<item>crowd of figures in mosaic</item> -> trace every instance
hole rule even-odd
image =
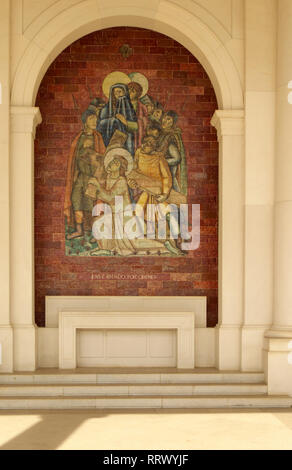
[[[183,256],[181,235],[175,238],[170,237],[170,207],[187,203],[187,170],[185,149],[176,111],[167,109],[167,105],[162,106],[151,94],[146,76],[138,72],[127,74],[115,70],[105,77],[102,84],[103,96],[93,98],[81,116],[82,128],[72,143],[68,161],[64,208],[66,233],[66,255],[86,256]],[[143,210],[143,236],[131,239],[120,232],[130,218],[123,210],[132,204]],[[113,216],[113,236],[95,239],[92,227],[104,215],[103,211],[94,214],[94,207],[110,207]],[[154,223],[152,236],[146,236],[147,221],[149,229],[149,207],[155,207]],[[162,238],[158,232],[159,218],[164,216],[168,222],[166,235]],[[122,207],[116,205],[117,197],[122,198]]]

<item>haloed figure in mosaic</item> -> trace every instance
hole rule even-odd
[[[141,102],[141,98],[147,93],[148,87],[148,81],[146,77],[139,73],[131,73],[129,76],[121,72],[112,72],[104,79],[103,86],[103,94],[108,97],[108,102],[101,111],[98,129],[102,134],[105,145],[108,146],[110,141],[116,130],[124,133],[127,137],[125,147],[133,156],[136,149],[141,145],[142,139],[145,134],[148,118],[147,107]]]
[[[139,219],[132,217],[132,209],[128,215],[126,209],[131,207],[131,201],[129,193],[129,187],[127,178],[131,173],[133,166],[133,160],[131,155],[127,150],[118,148],[110,151],[106,156],[104,162],[105,169],[107,174],[105,187],[103,187],[96,178],[90,179],[90,185],[95,188],[97,198],[108,205],[110,209],[110,214],[111,224],[109,228],[111,232],[111,236],[104,236],[105,230],[104,225],[106,224],[105,219],[107,215],[100,204],[96,206],[94,212],[93,234],[97,238],[98,248],[91,252],[91,256],[111,256],[116,255],[123,256],[144,255],[151,254],[168,255],[172,252],[165,245],[165,241],[153,240],[143,236],[147,230],[143,216]],[[135,231],[139,237],[133,238],[129,235],[135,225]],[[117,198],[119,198],[119,202],[117,205]]]
[[[120,131],[127,135],[127,138],[125,146],[128,151],[132,154],[134,153],[135,143],[135,138],[134,134],[138,127],[136,113],[131,102],[129,92],[127,85],[120,83],[118,83],[111,86],[110,90],[109,101],[101,111],[99,123],[97,129],[102,135],[105,146],[108,146],[110,141],[116,130]]]

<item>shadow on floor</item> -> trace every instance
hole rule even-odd
[[[101,412],[96,415],[94,411],[92,415],[84,410],[68,411],[61,410],[57,411],[44,411],[38,410],[20,411],[10,411],[0,412],[0,416],[30,416],[28,415],[38,416],[41,420],[30,427],[0,447],[0,450],[32,450],[36,449],[47,450],[53,450],[58,449],[61,444],[90,417],[104,417],[107,415]]]
[[[249,413],[254,414],[272,413],[278,420],[288,428],[292,430],[292,409],[235,409],[200,409],[184,410],[180,409],[166,410],[146,410],[139,409],[135,410],[48,410],[44,411],[40,410],[32,410],[24,411],[22,410],[0,411],[0,416],[20,416],[18,417],[31,416],[37,417],[41,420],[11,439],[0,447],[1,450],[53,450],[58,449],[67,438],[71,435],[83,424],[88,420],[104,418],[110,415],[127,415],[131,414],[150,415],[156,416],[158,415],[183,414],[202,415],[227,414],[236,415]]]

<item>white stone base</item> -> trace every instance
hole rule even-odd
[[[58,328],[43,328],[37,328],[38,338],[38,368],[57,368],[59,363],[59,332]],[[215,367],[216,362],[215,355],[215,335],[216,331],[215,328],[195,328],[195,359],[196,367],[203,368]],[[102,368],[106,364],[101,364]]]
[[[1,350],[0,369],[0,373],[9,372],[13,372],[13,331],[11,326],[0,326],[0,338]]]
[[[198,328],[195,324],[195,362],[197,368],[207,368],[216,366],[216,359],[215,340],[216,328],[206,328],[200,327]]]
[[[38,368],[57,368],[59,360],[59,332],[58,328],[38,327],[37,330],[37,346]]]
[[[229,326],[225,325],[223,326],[218,326],[215,328],[216,332],[216,367],[221,371],[236,370],[240,370],[241,366],[241,328],[239,325],[235,326]]]
[[[292,331],[287,331],[283,330],[281,331],[271,331],[266,334],[264,348],[265,359],[264,364],[265,376],[268,386],[268,395],[288,395],[292,396]]]
[[[19,326],[13,325],[14,345],[14,371],[32,371],[36,370],[37,364],[37,358],[36,354],[37,350],[36,326],[32,325],[23,325]]]
[[[58,326],[59,312],[79,312],[83,315],[89,312],[119,312],[119,315],[148,312],[149,315],[159,312],[164,314],[178,312],[183,313],[187,312],[195,316],[195,332],[194,336],[195,358],[196,367],[215,367],[215,328],[206,328],[206,297],[151,297],[147,296],[137,297],[118,297],[48,296],[46,300],[46,328],[38,328],[38,367],[59,367],[59,342],[58,338],[59,332]],[[155,323],[150,326],[150,331],[140,329],[136,336],[124,329],[120,330],[117,340],[126,341],[127,349],[131,349],[126,359],[124,351],[117,356],[112,348],[113,341],[108,341],[108,336],[115,336],[103,329],[93,331],[83,330],[81,334],[77,334],[77,366],[82,367],[140,367],[172,367],[177,364],[176,349],[176,332],[167,329],[152,333]],[[145,353],[139,350],[143,347],[139,342],[139,338],[147,345]],[[103,342],[103,351],[98,350]],[[137,356],[135,359],[135,346],[136,345]]]
[[[177,332],[176,343],[176,357],[177,367],[183,369],[193,369],[195,366],[195,349],[194,345],[195,333],[194,334],[195,317],[194,313],[190,312],[77,312],[60,312],[59,317],[59,365],[60,369],[75,369],[77,364],[77,330],[110,330],[112,336],[115,331],[116,341],[113,342],[113,338],[109,339],[105,346],[111,351],[103,359],[108,365],[117,366],[119,361],[126,358],[125,354],[123,350],[128,350],[126,342],[121,350],[119,343],[123,341],[120,335],[120,330],[152,330],[174,330]],[[149,355],[146,358],[147,350],[147,339],[146,337],[144,354],[145,361],[149,360],[149,365],[154,366]],[[161,350],[158,344],[158,348],[157,355]],[[106,342],[102,338],[100,343]],[[140,364],[146,366],[147,362]],[[142,358],[144,352],[141,350]],[[100,349],[104,349],[102,344]],[[107,345],[112,342],[110,347]],[[130,362],[131,356],[128,357]]]
[[[264,338],[265,332],[269,329],[269,325],[251,325],[242,327],[242,333],[241,356],[241,370],[247,372],[262,371],[264,366]]]

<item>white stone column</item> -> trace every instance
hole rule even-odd
[[[292,363],[291,359],[292,345],[292,107],[288,100],[288,85],[292,78],[292,0],[278,0],[278,7],[277,84],[276,141],[275,182],[275,230],[274,259],[275,265],[273,326],[266,336],[266,372],[270,394],[276,394],[292,393]]]
[[[10,226],[9,207],[10,203],[9,170],[9,147],[10,143],[9,130],[10,121],[9,117],[10,97],[10,0],[2,0],[1,5],[0,30],[0,132],[0,207],[1,219],[0,242],[0,300],[0,343],[1,347],[0,372],[11,372],[13,369],[13,340],[12,329],[10,323]]]
[[[36,369],[36,329],[34,319],[34,184],[34,142],[36,126],[41,122],[41,116],[38,108],[30,107],[11,107],[11,155],[10,159],[11,177],[11,321],[13,326],[14,342],[14,371],[31,371]]]
[[[219,323],[217,327],[217,366],[219,370],[240,370],[241,360],[241,328],[243,321],[243,274],[244,232],[244,110],[225,110],[215,112],[211,122],[217,130],[219,145]]]
[[[242,350],[241,371],[263,371],[263,349],[265,332],[270,328],[272,321],[273,299],[273,236],[274,214],[274,169],[275,147],[275,93],[276,85],[275,81],[276,69],[276,19],[277,15],[276,0],[245,0],[245,59],[246,63],[245,72],[245,119],[246,123],[245,136],[245,263],[244,324],[242,330]]]

